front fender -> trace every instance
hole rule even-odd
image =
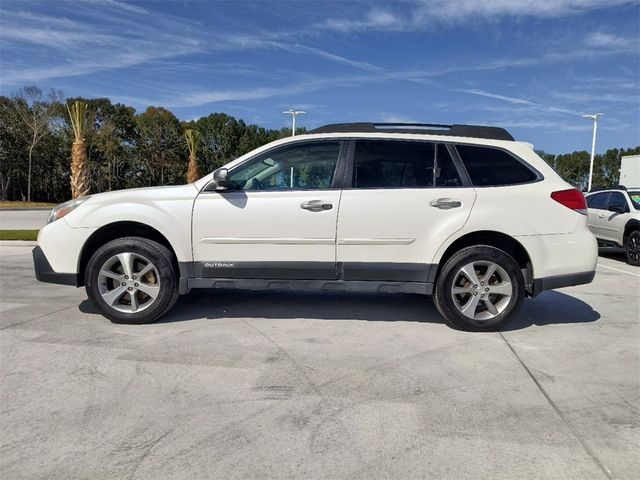
[[[153,228],[162,234],[169,241],[175,252],[178,261],[192,261],[191,234],[191,221],[194,200],[198,192],[192,184],[179,187],[168,187],[155,189],[127,190],[94,196],[64,218],[72,228],[98,228],[118,222],[137,222]]]

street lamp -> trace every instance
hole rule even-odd
[[[286,111],[281,112],[284,114],[290,114],[292,117],[292,136],[295,136],[296,124],[296,117],[299,115],[304,114],[307,112],[296,110],[290,109]]]
[[[594,114],[582,115],[582,118],[591,119],[594,123],[593,129],[592,146],[590,164],[590,168],[588,182],[588,187],[587,192],[591,191],[592,183],[593,171],[595,152],[596,137],[597,131],[597,125],[598,119],[604,115],[601,113]]]

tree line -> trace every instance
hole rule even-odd
[[[266,129],[222,113],[214,113],[189,122],[181,121],[166,108],[153,106],[141,112],[121,103],[113,103],[108,99],[64,98],[62,92],[53,90],[45,94],[35,86],[26,86],[12,96],[0,96],[0,199],[60,202],[72,197],[72,181],[75,174],[74,196],[87,190],[91,193],[145,186],[180,184],[194,180],[200,172],[206,173],[262,145],[291,134],[291,129]],[[540,155],[568,182],[581,189],[586,188],[590,155],[585,151],[554,155],[539,151]],[[595,158],[593,187],[605,187],[617,184],[621,156],[640,153],[640,146],[632,149],[611,149]]]
[[[192,180],[197,171],[207,173],[243,154],[274,140],[291,135],[291,129],[266,129],[243,121],[223,113],[215,113],[187,122],[181,121],[166,108],[152,106],[139,113],[132,107],[103,98],[96,99],[74,98],[63,99],[61,91],[50,91],[47,95],[36,87],[25,87],[12,96],[0,96],[0,200],[25,200],[59,202],[71,198],[71,180],[73,149],[83,148],[85,153],[86,180],[90,194],[127,188],[186,183],[190,157],[195,161],[197,168],[191,174]],[[81,132],[76,131],[73,118],[82,118]],[[296,133],[304,133],[305,129],[299,128]]]

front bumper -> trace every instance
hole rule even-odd
[[[535,279],[533,281],[533,287],[532,296],[534,297],[543,291],[552,289],[587,284],[593,280],[595,276],[595,271],[587,271],[589,272],[584,272],[552,276]]]
[[[32,253],[36,278],[42,282],[68,285],[79,286],[78,275],[74,273],[59,273],[54,271],[41,248],[37,246],[33,249]]]

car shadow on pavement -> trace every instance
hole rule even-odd
[[[398,294],[377,294],[281,291],[203,290],[194,290],[187,295],[181,297],[175,307],[154,324],[170,323],[202,319],[265,318],[276,319],[361,320],[366,321],[444,323],[430,298],[420,295]],[[574,297],[555,291],[541,293],[537,298],[525,300],[521,310],[503,330],[507,331],[523,329],[533,325],[584,323],[597,321],[601,316],[584,302]],[[87,313],[99,313],[87,299],[80,304],[80,311]]]
[[[520,310],[510,323],[508,323],[501,331],[510,331],[522,329],[534,325],[539,325],[585,323],[596,322],[601,316],[597,311],[593,310],[590,305],[579,299],[561,292],[552,290],[544,292],[535,298],[525,300]]]
[[[627,264],[627,259],[625,250],[620,248],[599,248],[599,256],[613,260],[615,260],[625,264]]]

